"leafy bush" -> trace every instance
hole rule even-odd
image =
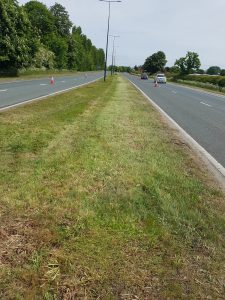
[[[225,86],[225,78],[221,78],[218,83],[219,89],[221,92]]]
[[[176,77],[175,75],[173,79],[176,81],[180,79],[183,80],[192,81],[196,82],[207,83],[212,84],[217,86],[219,85],[219,81],[225,77],[221,76],[217,76],[199,75],[188,75],[184,76],[178,75]]]
[[[19,72],[17,68],[10,67],[8,68],[0,68],[0,77],[16,77],[20,74],[17,72]]]
[[[172,81],[189,85],[208,89],[216,91],[219,89],[220,92],[225,92],[225,77],[223,76],[216,76],[198,75],[176,75],[171,78]]]
[[[200,82],[205,83],[210,83],[216,85],[218,85],[218,83],[221,78],[220,76],[215,76],[199,75],[190,75],[186,76],[187,81],[188,80]],[[184,79],[185,81],[185,78]]]
[[[216,85],[214,85],[210,83],[205,83],[194,81],[192,81],[179,79],[175,82],[181,83],[183,84],[192,86],[197,87],[208,89],[214,91],[218,91],[218,86]]]

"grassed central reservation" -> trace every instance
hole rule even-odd
[[[193,159],[190,149],[178,139],[162,120],[160,116],[134,87],[124,77],[114,76],[105,82],[101,81],[83,88],[15,109],[0,114],[0,153],[1,157],[0,176],[0,299],[179,299],[224,299],[225,287],[224,283],[225,243],[225,213],[224,194],[215,188],[206,174]]]

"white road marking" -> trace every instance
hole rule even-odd
[[[172,91],[172,93],[177,94],[177,92],[176,91]]]
[[[209,107],[213,107],[212,106],[206,103],[202,102],[200,102],[200,103]]]
[[[5,92],[9,90],[7,89],[3,90],[0,90],[0,92]]]
[[[61,81],[61,83],[65,83],[65,81]]]
[[[48,84],[39,84],[42,86],[46,86]]]

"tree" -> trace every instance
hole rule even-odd
[[[175,65],[176,67],[177,65],[180,69],[181,74],[188,74],[192,73],[196,71],[200,68],[201,64],[199,57],[199,56],[197,53],[189,51],[185,57],[181,57],[180,59],[176,60]]]
[[[97,69],[102,69],[103,71],[104,67],[105,57],[105,53],[103,49],[99,48],[101,49],[97,49],[96,59],[97,61]]]
[[[223,88],[225,88],[225,78],[221,78],[223,79],[220,79],[218,83],[219,89],[222,93]]]
[[[77,60],[77,55],[78,49],[76,41],[73,35],[71,35],[68,41],[68,69],[72,70],[76,70],[78,69]]]
[[[222,69],[220,73],[220,76],[225,76],[225,69]]]
[[[0,0],[0,72],[4,74],[2,70],[7,70],[9,75],[13,73],[16,74],[18,69],[33,66],[40,68],[51,68],[55,67],[61,69],[75,69],[81,71],[103,69],[105,57],[103,49],[98,49],[93,45],[91,40],[87,36],[83,34],[80,27],[73,27],[71,32],[72,23],[66,10],[63,6],[57,3],[49,9],[39,1],[30,1],[20,7],[17,0]]]
[[[38,34],[40,36],[41,40],[41,41],[45,41],[45,36],[50,34],[54,32],[55,28],[54,27],[54,17],[45,5],[37,1],[30,1],[25,4],[24,7],[28,15],[30,21],[32,25],[34,33]]]
[[[147,58],[143,66],[144,70],[145,70],[150,73],[153,74],[159,71],[163,71],[164,68],[167,62],[165,53],[161,51],[157,51],[159,52],[155,53]]]
[[[35,67],[40,68],[44,67],[48,69],[52,69],[54,66],[55,58],[55,54],[51,51],[47,49],[42,46],[41,45],[34,57],[33,62],[33,63]]]
[[[57,34],[52,34],[51,38],[49,41],[49,48],[55,55],[55,67],[59,69],[65,69],[67,68],[68,58],[68,44],[66,40],[60,36],[56,35]]]
[[[175,66],[172,66],[170,69],[170,73],[177,74],[181,71],[180,70],[179,67]]]
[[[13,68],[18,69],[22,67],[26,67],[30,64],[32,56],[36,52],[37,48],[36,41],[32,36],[31,31],[31,25],[24,11],[18,4],[16,0],[10,0],[6,1],[0,1],[0,69]]]
[[[199,69],[198,71],[197,69],[197,73],[202,75],[206,73],[205,72],[203,69]]]
[[[220,67],[218,66],[212,66],[208,68],[206,72],[207,74],[212,75],[219,75],[221,71]]]
[[[69,36],[71,27],[73,25],[69,18],[69,15],[65,8],[60,4],[56,3],[54,3],[56,4],[50,7],[50,11],[54,17],[54,22],[57,33],[61,36]]]

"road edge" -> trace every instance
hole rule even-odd
[[[193,150],[197,153],[199,158],[205,163],[208,170],[212,173],[222,189],[225,191],[225,168],[210,154],[193,138],[174,120],[161,108],[146,94],[134,83],[130,80],[128,78],[128,80],[154,107],[166,118],[170,125],[178,131],[183,139],[188,143]]]
[[[12,109],[19,106],[34,102],[35,101],[43,100],[49,97],[54,96],[60,94],[62,94],[71,90],[77,89],[90,84],[98,81],[103,78],[103,76],[99,78],[86,83],[84,83],[80,85],[73,87],[62,90],[52,93],[39,97],[23,101],[23,102],[18,103],[1,108],[0,107],[0,112],[6,111],[7,110]]]

